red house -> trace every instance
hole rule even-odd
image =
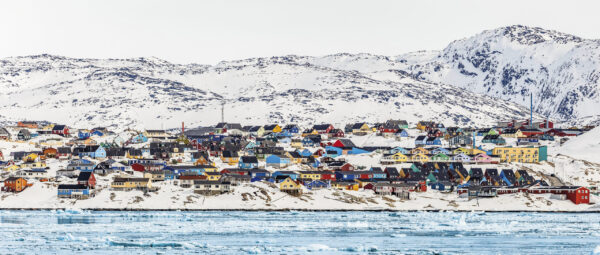
[[[399,129],[400,128],[396,125],[390,124],[382,124],[384,125],[380,125],[378,131],[381,133],[396,133]]]
[[[52,130],[52,134],[54,134],[58,135],[65,136],[69,135],[69,128],[65,125],[55,125]]]
[[[344,137],[345,135],[343,131],[344,130],[338,129],[331,129],[333,130],[329,131],[328,136],[331,138],[335,138]]]
[[[318,125],[314,125],[313,128],[315,130],[320,134],[327,134],[333,129],[334,129],[333,125],[329,124],[322,124]]]
[[[145,171],[145,166],[141,164],[137,163],[132,164],[131,166],[134,171],[143,172]]]
[[[577,186],[562,186],[558,187],[544,187],[532,189],[528,189],[528,193],[539,194],[543,194],[547,193],[556,194],[566,195],[566,198],[570,200],[575,204],[589,204],[589,200],[591,194],[588,188]]]
[[[354,171],[355,169],[355,167],[349,163],[346,163],[344,164],[340,167],[341,172],[342,171]]]
[[[527,137],[529,137],[540,136],[544,134],[544,132],[536,128],[532,129],[525,128],[521,128],[521,132]]]
[[[327,180],[334,181],[336,180],[335,173],[331,171],[323,171],[321,174],[321,180]]]
[[[349,139],[339,139],[331,146],[344,149],[351,149],[355,147],[356,147],[353,142]]]
[[[93,189],[94,187],[95,189],[96,181],[94,174],[91,172],[80,172],[80,173],[77,179],[77,184],[82,185],[84,185]]]
[[[575,131],[571,130],[563,130],[555,129],[551,129],[545,132],[545,133],[551,136],[557,136],[561,137],[570,136],[577,136],[580,132],[576,130]]]

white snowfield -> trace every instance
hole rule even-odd
[[[34,185],[19,193],[0,192],[0,208],[7,209],[87,209],[118,210],[396,210],[400,211],[417,210],[488,211],[562,211],[575,212],[600,211],[599,197],[591,195],[591,204],[574,205],[571,201],[553,199],[548,195],[520,194],[500,195],[495,198],[470,199],[459,197],[456,192],[447,193],[431,190],[422,193],[412,192],[410,200],[402,200],[393,196],[380,196],[369,190],[350,191],[344,190],[308,190],[304,188],[302,196],[292,196],[280,191],[278,184],[259,182],[248,183],[233,187],[233,192],[220,195],[207,196],[193,193],[193,188],[183,188],[173,185],[173,181],[155,182],[153,186],[161,188],[157,191],[145,193],[141,191],[116,191],[110,189],[110,182],[116,174],[105,176],[96,175],[98,183],[95,196],[85,200],[57,198],[57,185],[75,183],[74,179],[61,178],[55,182],[40,182],[32,179]],[[600,165],[577,159],[577,155],[550,156],[549,161],[538,164],[522,164],[516,163],[496,165],[466,165],[467,169],[472,168],[525,169],[536,179],[543,179],[551,183],[551,175],[560,178],[565,185],[579,185],[589,187],[598,187],[600,178]],[[397,141],[380,137],[358,136],[349,136],[357,145],[388,146],[411,146],[412,140]],[[342,156],[351,164],[364,167],[379,166],[380,153],[374,153]],[[7,156],[12,151],[35,150],[33,143],[19,143],[0,141],[0,148]],[[67,162],[49,158],[47,162],[49,176],[55,176],[56,171],[65,168]],[[547,143],[551,151],[558,151],[562,149],[557,142]],[[228,167],[217,158],[213,159],[219,169]],[[409,164],[399,164],[395,167],[409,167]],[[292,166],[285,170],[297,170],[300,168]],[[595,134],[598,130],[592,130],[587,134]],[[267,167],[271,172],[277,169]],[[579,137],[571,140],[575,143]],[[8,173],[2,173],[4,178]]]

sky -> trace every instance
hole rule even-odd
[[[69,0],[38,1],[24,0],[4,1],[0,2],[0,58],[44,53],[76,57],[105,58],[157,57],[175,63],[215,64],[220,61],[257,57],[266,57],[292,54],[318,56],[343,52],[394,55],[421,50],[440,50],[452,41],[474,35],[484,30],[517,24],[542,27],[572,34],[586,38],[600,38],[600,19],[597,15],[600,1],[525,1],[519,0],[487,1],[475,0],[471,1],[427,0],[403,1],[306,0],[298,1],[275,0],[269,1],[231,0],[197,1],[181,0],[158,1],[152,0],[105,0],[101,1]]]

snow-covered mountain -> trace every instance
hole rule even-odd
[[[406,67],[398,67],[412,74],[419,79],[435,82],[441,82],[464,88],[474,92],[508,100],[522,105],[529,106],[531,92],[533,96],[534,111],[546,116],[560,120],[574,120],[579,119],[588,122],[600,119],[600,40],[589,40],[551,30],[516,25],[492,30],[488,30],[469,38],[455,41],[439,52],[421,52],[402,55],[395,58],[394,63],[405,63]]]
[[[451,125],[487,126],[499,120],[527,116],[527,109],[506,101],[491,98],[438,82],[419,81],[394,65],[406,67],[405,63],[390,58],[363,54],[355,55],[338,54],[324,57],[287,56],[222,62],[214,66],[192,64],[186,65],[173,64],[156,58],[122,59],[82,59],[48,55],[0,58],[0,114],[10,120],[47,120],[81,127],[108,126],[159,128],[176,127],[183,120],[188,125],[208,125],[220,121],[221,102],[225,101],[225,120],[246,124],[331,122],[339,125],[356,121],[384,121],[391,118],[411,121],[432,120]]]

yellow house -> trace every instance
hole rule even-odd
[[[38,155],[34,153],[29,153],[31,154],[28,154],[22,158],[23,161],[28,162],[34,162],[38,157]]]
[[[427,162],[429,161],[429,157],[427,155],[423,154],[413,154],[411,157],[411,161],[416,162]]]
[[[42,128],[41,130],[46,131],[52,131],[54,127],[54,124],[49,124],[43,127]]]
[[[301,139],[297,139],[295,138],[291,140],[291,147],[298,149],[303,148],[302,141]],[[303,135],[304,137],[304,134]]]
[[[355,181],[358,183],[359,188],[363,188],[364,187],[370,183],[372,183],[372,182],[365,180],[356,179]]]
[[[286,152],[285,155],[289,157],[291,162],[291,163],[296,164],[301,164],[303,159],[298,153],[296,153]]]
[[[112,183],[111,184],[111,188],[117,190],[127,190],[140,189],[144,190],[152,188],[152,186],[151,182],[149,178],[144,178],[122,177],[115,177]]]
[[[169,134],[164,130],[147,130],[143,132],[144,136],[145,136],[150,139],[150,138],[154,138],[163,139],[169,137]]]
[[[422,130],[420,131],[424,131],[428,128],[427,127],[432,125],[433,123],[429,121],[419,121],[417,124],[417,129]]]
[[[8,166],[3,169],[6,171],[16,171],[20,169],[21,168],[17,165],[13,164],[13,165]]]
[[[501,162],[515,162],[530,163],[534,163],[539,162],[540,155],[539,148],[533,147],[497,147],[492,150],[492,155],[499,157]]]
[[[300,172],[300,178],[302,179],[319,180],[320,180],[322,176],[321,172],[317,171],[303,171],[305,172]]]
[[[425,154],[423,155],[429,154],[429,151],[426,149],[422,147],[415,147],[417,148],[413,148],[410,152],[412,154]]]
[[[372,129],[365,123],[357,123],[352,126],[352,133],[358,134],[363,133],[361,134],[371,133],[372,131]]]
[[[214,166],[214,164],[212,165],[207,165],[203,166],[204,171],[207,172],[219,172],[218,168]]]
[[[223,151],[223,152],[220,157],[223,163],[225,163],[229,165],[237,165],[239,162],[239,157],[237,153],[238,152],[227,151]]]
[[[264,132],[268,134],[269,133],[278,133],[282,132],[282,128],[278,124],[274,124],[272,125],[268,125],[264,126]]]
[[[311,135],[317,135],[319,134],[317,130],[315,129],[308,129],[304,131],[301,136],[304,137]]]
[[[512,138],[516,138],[525,137],[520,129],[516,129],[509,132],[508,131],[501,134],[502,137]]]
[[[129,151],[130,150],[126,150],[126,154],[125,157],[131,159],[142,159],[143,157],[144,156],[140,153],[139,155],[131,155]]]
[[[408,161],[408,157],[405,155],[399,152],[397,153],[392,155],[391,158],[393,160],[396,162],[401,163],[403,163]]]
[[[46,163],[44,162],[27,162],[20,165],[20,168],[44,168],[46,167]]]
[[[288,177],[283,181],[279,183],[280,185],[280,190],[284,192],[291,193],[296,193],[296,194],[301,192],[301,185],[297,182]]]
[[[220,173],[217,171],[213,172],[206,172],[203,174],[207,176],[207,180],[212,181],[218,181],[221,177],[221,173]]]
[[[453,154],[457,155],[462,153],[466,155],[470,154],[470,149],[462,147],[461,147],[459,148],[458,148],[454,150],[453,149]]]
[[[355,182],[332,182],[331,185],[332,188],[340,190],[351,190],[358,191],[359,189],[359,183]]]
[[[97,145],[97,141],[95,141],[95,140],[91,138],[88,138],[84,140],[83,143],[85,145]]]
[[[203,156],[200,156],[194,163],[195,166],[202,165],[210,165],[214,166],[215,163],[210,161]]]

